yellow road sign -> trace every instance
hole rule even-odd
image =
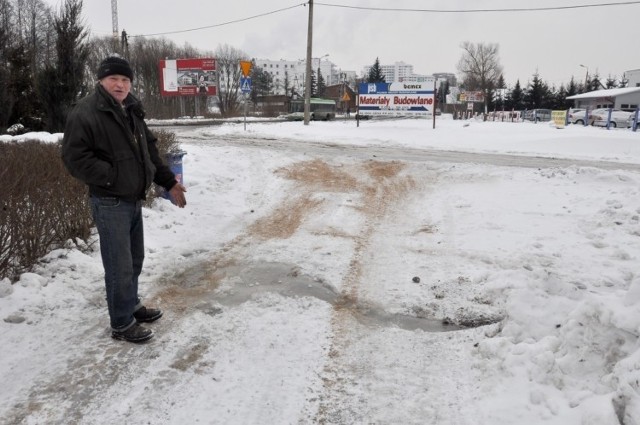
[[[252,62],[250,61],[240,61],[240,66],[242,70],[242,73],[244,77],[248,77],[250,73],[252,66]]]

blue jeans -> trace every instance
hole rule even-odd
[[[102,260],[105,272],[106,295],[112,330],[124,331],[135,323],[133,313],[141,306],[138,294],[138,278],[141,272],[144,258],[144,241],[141,202],[129,202],[115,197],[101,197],[91,196],[91,204],[93,216],[99,235]]]

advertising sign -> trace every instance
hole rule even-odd
[[[551,113],[552,120],[556,126],[556,128],[564,128],[567,118],[567,111],[565,110],[552,110]]]
[[[382,83],[363,83],[359,84],[359,92],[358,97],[360,115],[407,115],[414,116],[427,115],[431,114],[434,104],[434,80],[430,79],[426,81],[412,83],[404,82]]]
[[[159,64],[160,86],[161,96],[187,96],[208,95],[213,96],[217,95],[217,88],[216,65],[215,59],[211,58],[199,58],[195,59],[186,59],[160,60]]]
[[[460,92],[459,97],[459,101],[462,102],[477,102],[481,103],[484,102],[484,93],[481,91],[469,91],[465,92]]]

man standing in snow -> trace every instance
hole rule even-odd
[[[147,127],[141,102],[130,93],[133,72],[127,60],[113,54],[102,61],[97,72],[98,82],[93,93],[78,102],[68,116],[62,143],[62,158],[70,174],[88,185],[93,216],[99,233],[102,261],[104,266],[107,301],[113,338],[133,342],[147,341],[154,333],[138,323],[143,322],[153,322],[162,316],[161,310],[143,306],[138,295],[138,278],[141,272],[144,256],[143,223],[141,209],[141,203],[152,182],[166,188],[178,207],[183,208],[186,204],[184,186],[178,182],[170,169],[160,158],[156,144],[157,139]]]

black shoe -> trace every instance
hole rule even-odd
[[[137,323],[135,323],[124,331],[112,331],[112,338],[119,340],[122,340],[130,342],[143,342],[148,340],[153,337],[153,331],[149,329],[145,328]]]
[[[145,322],[149,323],[154,321],[160,318],[163,314],[161,310],[150,308],[142,307],[133,313],[133,317],[139,322]]]

